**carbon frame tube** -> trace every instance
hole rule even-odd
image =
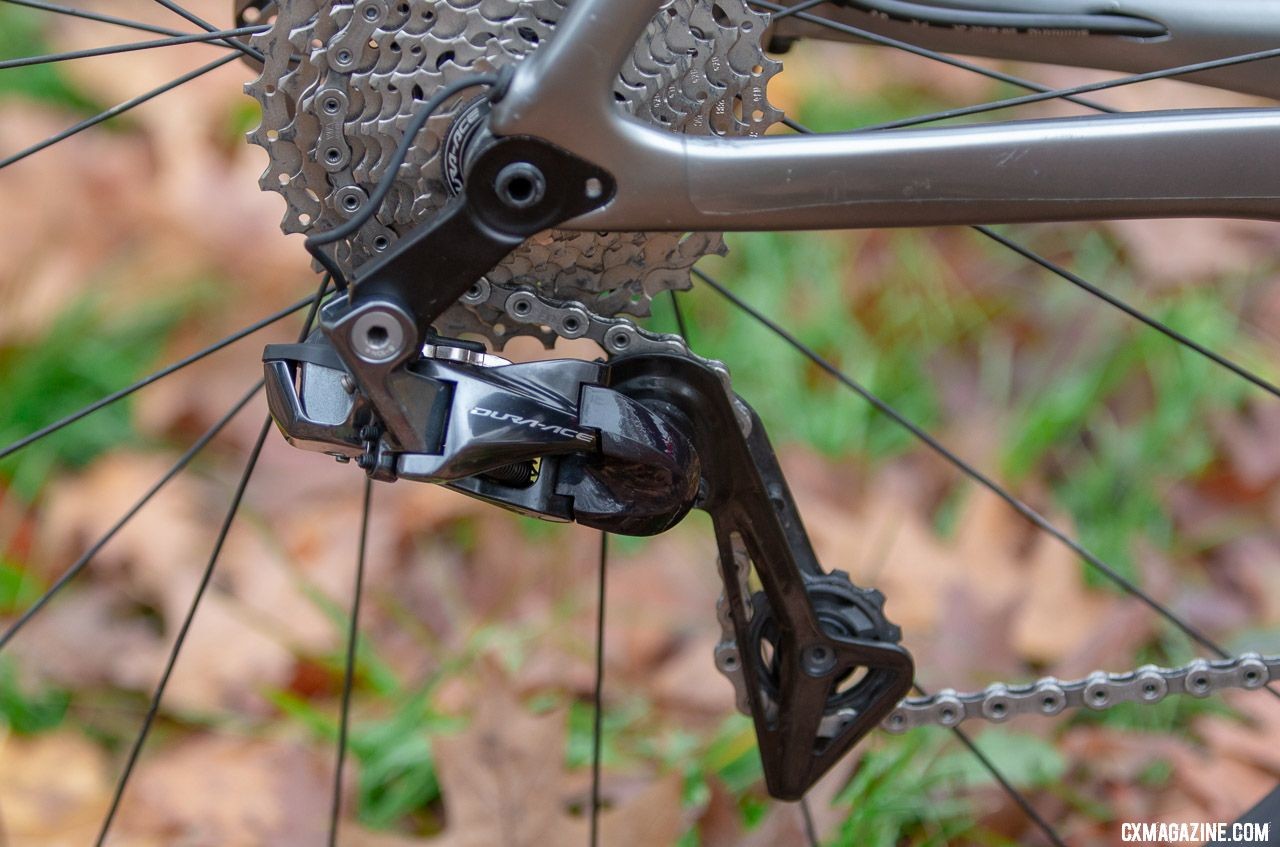
[[[789,15],[778,20],[771,33],[778,47],[799,38],[860,42],[856,36],[831,29],[813,20],[816,16],[937,51],[987,57],[1139,73],[1268,50],[1280,46],[1280,4],[1272,0],[975,0],[913,0],[922,7],[953,11],[957,9],[1012,12],[1024,14],[1069,13],[1092,15],[1096,18],[1131,16],[1160,23],[1168,33],[1162,37],[1143,38],[1064,30],[1020,31],[1006,28],[938,26],[877,14],[853,1],[823,5],[808,14]],[[1217,88],[1280,99],[1280,58],[1215,69],[1180,78]],[[775,0],[784,5],[795,5],[799,0]]]
[[[610,171],[618,181],[616,199],[605,207],[570,221],[565,228],[589,230],[796,230],[1103,219],[1131,217],[1241,217],[1280,220],[1280,110],[1256,109],[1189,111],[1111,115],[867,133],[755,138],[694,137],[662,131],[624,115],[613,105],[612,86],[622,62],[659,7],[661,0],[577,0],[568,10],[553,39],[518,67],[508,91],[491,115],[496,134],[538,136]]]

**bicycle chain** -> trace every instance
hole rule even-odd
[[[621,316],[607,317],[594,313],[579,301],[559,302],[549,300],[530,288],[506,286],[481,279],[459,299],[461,303],[473,307],[485,306],[520,324],[547,328],[553,335],[567,339],[587,338],[597,343],[608,356],[649,353],[671,353],[694,360],[715,372],[734,405],[736,416],[745,436],[750,430],[750,415],[733,392],[729,370],[722,362],[703,357],[693,352],[684,338],[678,334],[660,333],[642,328],[629,319]]]
[[[1223,660],[1198,659],[1174,669],[1148,665],[1123,673],[1095,672],[1081,679],[1064,681],[1049,676],[1027,685],[994,683],[979,691],[962,693],[948,687],[932,695],[904,698],[880,726],[894,735],[928,725],[952,728],[967,720],[983,720],[1000,724],[1017,715],[1032,714],[1055,717],[1068,709],[1085,708],[1098,712],[1125,702],[1153,705],[1171,694],[1186,694],[1201,698],[1229,689],[1257,690],[1280,678],[1280,656],[1264,657],[1254,652]],[[742,653],[735,639],[726,597],[722,594],[717,603],[717,615],[722,635],[714,650],[716,668],[734,685],[736,707],[745,714],[750,714],[749,694],[742,668]],[[750,560],[745,550],[734,549],[741,592],[749,595]],[[837,723],[842,716],[837,708],[827,717]],[[867,589],[880,605],[884,596],[873,589]],[[829,575],[848,581],[848,575],[838,570]],[[888,639],[897,642],[896,627]]]
[[[1255,690],[1280,677],[1280,657],[1247,653],[1234,658],[1214,661],[1199,659],[1177,668],[1166,668],[1148,665],[1126,673],[1096,672],[1082,679],[1067,681],[1046,677],[1030,685],[1010,686],[1000,683],[989,685],[982,691],[962,693],[947,688],[931,696],[906,698],[883,722],[881,727],[894,734],[923,726],[934,725],[949,728],[971,719],[981,719],[996,723],[1004,722],[1016,715],[1032,714],[1055,716],[1068,709],[1079,708],[1101,711],[1125,702],[1152,705],[1172,694],[1186,694],[1201,698],[1229,689]]]

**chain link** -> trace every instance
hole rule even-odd
[[[983,691],[963,693],[945,689],[929,697],[905,698],[882,723],[882,727],[893,734],[927,725],[953,727],[967,720],[980,719],[998,723],[1017,715],[1034,714],[1054,716],[1074,707],[1100,711],[1125,702],[1153,705],[1171,694],[1186,694],[1200,698],[1228,689],[1255,690],[1280,677],[1280,657],[1264,657],[1256,653],[1247,653],[1231,659],[1215,661],[1198,659],[1178,668],[1165,668],[1148,665],[1126,673],[1096,672],[1082,679],[1067,681],[1046,677],[1031,685],[1011,686],[1000,683],[989,685]]]
[[[750,433],[751,419],[747,409],[733,392],[729,370],[722,362],[700,356],[693,352],[684,338],[677,334],[660,333],[645,329],[624,317],[606,317],[594,313],[581,303],[573,302],[558,303],[545,298],[532,289],[496,284],[482,278],[459,301],[470,306],[486,305],[498,310],[517,323],[544,326],[557,336],[568,339],[586,338],[595,342],[610,356],[647,353],[671,353],[697,361],[714,372],[730,397],[740,427],[745,435]]]

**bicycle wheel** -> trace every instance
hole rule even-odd
[[[121,19],[32,2],[3,5],[9,79],[0,181],[10,200],[4,382],[12,399],[5,448],[0,697],[6,722],[0,816],[13,842],[317,843],[350,816],[342,844],[415,843],[429,834],[482,843],[828,842],[1097,841],[1127,822],[1233,818],[1266,791],[1271,705],[1263,694],[1229,702],[1254,722],[1248,729],[1197,697],[1074,717],[1055,728],[1035,717],[970,738],[962,728],[870,740],[814,789],[808,804],[766,806],[750,723],[732,715],[732,686],[708,675],[713,647],[733,639],[713,617],[719,591],[703,526],[638,546],[614,541],[607,640],[604,617],[606,543],[591,531],[521,522],[431,485],[375,486],[354,468],[293,450],[255,418],[260,337],[231,344],[295,315],[312,325],[320,283],[298,238],[279,237],[282,194],[286,232],[324,233],[358,217],[389,170],[400,174],[380,211],[326,257],[350,278],[439,212],[452,192],[449,156],[484,103],[481,87],[458,90],[426,123],[403,169],[387,165],[409,122],[442,88],[508,67],[554,38],[561,3],[404,3],[360,19],[368,4],[286,2],[262,24],[251,6],[234,29],[227,8],[140,3],[114,11],[161,43],[119,58],[67,55],[104,44]],[[724,261],[719,235],[542,233],[517,249],[435,325],[442,336],[486,340],[492,353],[527,359],[572,328],[569,313],[522,323],[492,295],[503,287],[682,335],[697,353],[723,361],[776,440],[804,445],[782,454],[823,564],[881,588],[930,689],[1062,677],[1266,645],[1271,466],[1265,459],[1275,388],[1264,376],[1273,226],[1200,222],[827,236],[736,236]],[[671,3],[618,81],[620,108],[677,132],[743,135],[892,124],[1029,85],[1017,75],[964,61],[945,75],[886,51],[801,42],[779,57],[768,37],[767,3]],[[618,355],[605,328],[599,340],[559,339],[556,356]],[[1201,89],[1173,88],[1106,108],[1200,103]],[[1121,316],[1038,279],[1047,270],[1129,313]],[[1084,78],[1053,70],[1038,110],[1060,110],[1061,87]],[[792,16],[851,26],[833,7],[804,3]],[[169,367],[126,409],[138,375],[167,360]],[[777,333],[808,358],[789,361],[758,327]],[[1165,284],[1154,292],[1125,286],[1144,273]],[[985,460],[971,464],[944,445],[955,441]],[[655,58],[693,56],[669,69]]]

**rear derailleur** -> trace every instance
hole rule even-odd
[[[511,364],[466,341],[435,337],[426,328],[523,238],[607,202],[614,191],[610,175],[534,138],[491,141],[470,159],[466,189],[428,225],[410,233],[362,271],[360,279],[322,309],[320,329],[302,344],[268,346],[264,358],[271,415],[291,445],[354,461],[375,479],[432,482],[533,517],[581,524],[612,533],[645,536],[672,528],[692,507],[706,511],[715,525],[724,593],[719,612],[726,634],[716,653],[717,666],[736,682],[739,706],[753,717],[770,794],[796,800],[846,751],[890,713],[912,685],[913,665],[896,628],[885,619],[880,592],[857,587],[841,572],[824,573],[817,560],[762,424],[750,408],[727,390],[723,372],[695,356],[672,352],[624,352],[607,361],[556,360]]]
[[[749,408],[744,419],[715,370],[677,354],[644,354],[603,361],[555,360],[508,365],[476,344],[437,338],[396,366],[351,373],[326,338],[318,334],[305,344],[268,346],[264,355],[271,412],[290,444],[354,460],[375,479],[434,482],[526,515],[557,521],[571,521],[612,533],[643,536],[668,530],[693,507],[709,512],[716,531],[725,590],[720,609],[727,636],[716,652],[717,665],[737,684],[739,706],[754,717],[769,790],[782,799],[797,799],[829,766],[892,710],[911,685],[912,663],[896,628],[885,619],[880,592],[856,587],[844,573],[821,571],[761,422]],[[367,320],[363,332],[380,340],[394,331]]]

